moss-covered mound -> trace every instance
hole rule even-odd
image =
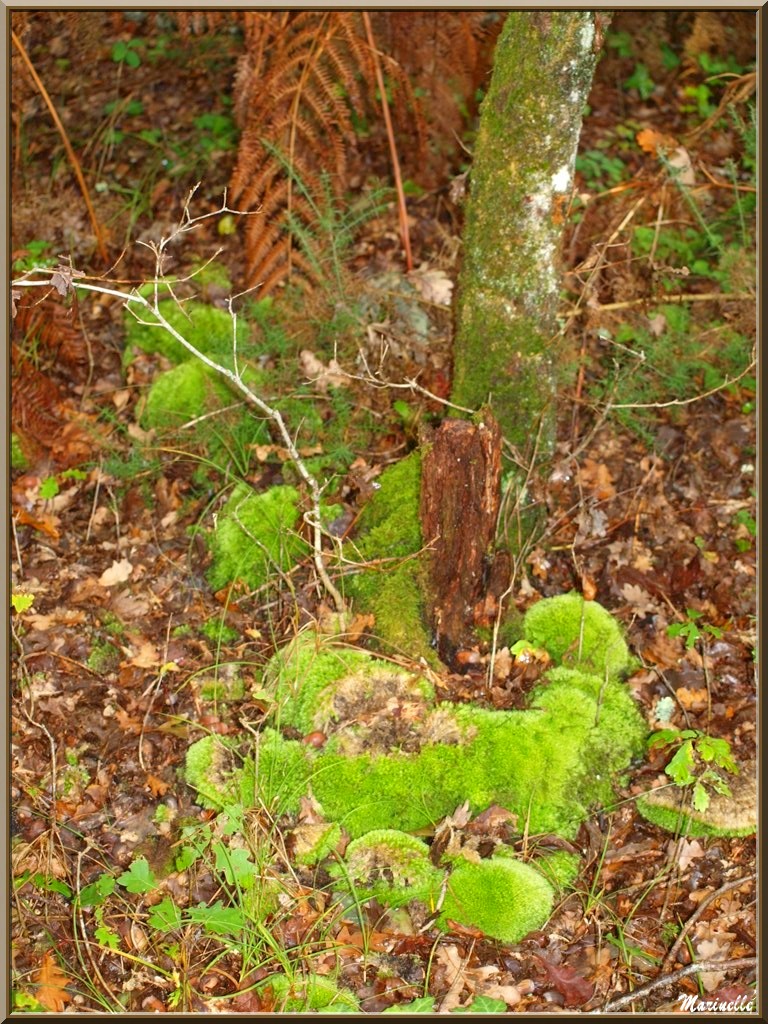
[[[474,863],[467,861],[460,862],[450,873],[439,922],[444,925],[451,920],[478,928],[490,936],[509,943],[519,942],[529,932],[541,927],[550,915],[555,893],[549,882],[533,867],[514,859],[496,857]]]
[[[506,808],[526,834],[556,833],[571,838],[594,806],[612,800],[614,785],[642,749],[647,730],[620,675],[632,664],[625,641],[605,610],[572,596],[541,601],[523,622],[526,639],[540,646],[547,644],[554,664],[531,695],[528,709],[505,712],[437,702],[432,684],[425,677],[309,630],[275,655],[264,670],[263,685],[274,705],[270,725],[258,736],[258,749],[235,763],[235,742],[211,736],[192,746],[187,761],[187,779],[207,805],[220,808],[237,801],[269,807],[273,814],[297,811],[302,795],[311,795],[327,821],[342,827],[352,839],[343,862],[331,861],[328,867],[337,885],[359,899],[375,898],[385,905],[396,906],[416,900],[430,913],[439,909],[442,926],[452,920],[481,929],[503,941],[515,941],[547,920],[556,888],[571,881],[577,868],[573,855],[546,853],[537,867],[519,863],[512,850],[499,848],[490,861],[462,852],[443,864],[432,864],[427,844],[408,833],[432,828],[464,802],[476,814],[495,804]],[[339,834],[320,827],[306,837],[307,863],[314,863],[337,843]],[[283,737],[281,729],[314,737],[311,744]],[[557,629],[547,629],[546,607],[552,607]]]
[[[596,675],[600,678],[617,678],[633,669],[637,665],[630,653],[618,622],[599,603],[584,600],[580,594],[572,592],[540,601],[528,610],[524,619],[524,636],[531,644],[546,650],[557,664]]]
[[[182,363],[157,377],[148,394],[142,420],[143,427],[163,430],[180,426],[211,409],[222,406],[233,398],[220,376],[199,361],[191,360]]]
[[[411,831],[433,826],[466,800],[475,813],[495,803],[511,810],[530,834],[554,832],[571,838],[592,807],[611,800],[614,785],[641,750],[646,728],[623,682],[562,667],[553,668],[534,692],[528,710],[500,712],[473,706],[436,703],[431,685],[424,677],[308,632],[275,656],[265,670],[264,683],[275,702],[274,723],[323,736],[321,747],[301,746],[295,756],[304,758],[309,788],[328,819],[340,822],[353,838],[382,827]],[[619,633],[609,643],[616,664],[627,664],[628,651]],[[270,792],[260,769],[259,788],[262,799],[275,800],[279,794]],[[197,775],[188,772],[188,780],[197,787]],[[594,663],[598,646],[588,649]],[[623,645],[623,659],[615,654]],[[297,743],[285,740],[292,751]]]
[[[359,1002],[352,992],[339,986],[332,978],[312,973],[305,976],[297,972],[293,979],[283,975],[271,976],[255,987],[259,993],[271,988],[275,1012],[300,1014],[310,1012],[356,1013],[360,1011]]]

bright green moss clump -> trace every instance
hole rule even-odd
[[[336,863],[329,868],[331,877],[342,880],[358,898],[364,901],[374,897],[387,906],[400,906],[415,899],[428,904],[438,896],[445,873],[433,866],[429,859],[429,846],[416,837],[395,829],[382,829],[372,831],[349,844],[343,864]]]
[[[193,300],[184,302],[180,305],[173,299],[162,299],[158,305],[159,312],[173,328],[200,352],[231,367],[233,363],[232,353],[235,336],[232,319],[227,311]],[[172,336],[156,319],[150,311],[135,303],[123,313],[126,339],[124,363],[129,364],[133,357],[133,347],[160,354],[176,365],[190,359],[191,352]],[[237,326],[237,341],[238,351],[242,357],[249,338],[249,331],[245,321],[239,320]]]
[[[214,590],[240,579],[253,589],[263,586],[278,571],[285,571],[307,554],[310,548],[297,532],[299,517],[299,493],[294,487],[276,486],[258,494],[245,484],[239,484],[235,488],[229,500],[219,514],[210,542],[214,560],[209,571],[209,581]]]
[[[196,791],[200,805],[216,810],[235,804],[247,807],[264,806],[275,816],[296,811],[308,785],[309,768],[305,749],[300,743],[287,740],[274,730],[267,728],[260,734],[257,760],[251,757],[241,758],[236,741],[216,735],[207,736],[193,744],[186,753],[185,780]]]
[[[636,663],[630,654],[619,624],[609,612],[595,601],[585,601],[579,593],[572,592],[539,601],[528,610],[524,619],[524,636],[531,644],[546,650],[557,664],[597,675],[602,679],[606,677],[617,678],[633,669]]]
[[[522,862],[506,858],[494,858],[474,863],[467,861],[458,864],[450,874],[439,923],[446,925],[449,919],[465,925],[477,927],[490,936],[509,943],[519,942],[525,935],[543,925],[551,913],[555,890],[537,870]]]
[[[199,361],[193,359],[181,363],[169,371],[158,376],[148,394],[142,421],[145,428],[165,429],[179,426],[232,399],[232,395],[220,376]]]
[[[337,1013],[346,1013],[359,1012],[360,1008],[358,1001],[351,991],[340,988],[332,978],[312,973],[305,975],[298,972],[292,980],[284,975],[272,976],[257,986],[257,991],[271,988],[275,1004],[274,1010],[278,1013],[298,1013],[330,1011]]]
[[[24,470],[28,468],[28,461],[23,451],[20,439],[16,433],[11,433],[11,468],[14,470]]]

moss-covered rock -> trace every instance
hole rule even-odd
[[[543,926],[551,913],[554,897],[554,888],[536,869],[519,861],[503,857],[473,863],[468,861],[459,862],[450,874],[439,920],[442,927],[447,927],[450,920],[478,928],[490,936],[504,942],[517,943],[530,932]]]

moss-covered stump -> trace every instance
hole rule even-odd
[[[400,653],[417,659],[422,658],[435,667],[439,667],[439,661],[431,644],[424,601],[425,567],[421,553],[423,545],[420,515],[421,454],[418,449],[380,475],[380,485],[361,513],[355,544],[359,570],[347,579],[346,590],[356,609],[375,616],[374,631],[386,653]]]

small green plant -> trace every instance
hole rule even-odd
[[[111,643],[107,641],[103,641],[95,643],[90,653],[86,663],[90,670],[98,675],[107,675],[117,669],[120,659],[120,651]]]
[[[27,243],[23,251],[25,255],[19,256],[13,261],[12,268],[15,273],[23,273],[38,268],[54,267],[57,262],[57,258],[45,255],[51,247],[51,243],[40,239],[36,239]]]
[[[689,729],[683,730],[666,729],[655,733],[648,740],[648,750],[669,746],[677,749],[665,768],[665,772],[678,787],[692,787],[692,806],[696,812],[705,812],[709,806],[711,798],[710,791],[726,796],[731,796],[731,790],[722,775],[722,771],[738,775],[739,769],[731,754],[731,747],[728,741],[710,736],[698,730]]]
[[[123,65],[133,68],[139,67],[141,63],[141,58],[138,51],[142,48],[142,43],[136,39],[119,40],[113,44],[111,52],[111,58],[117,65]]]
[[[652,79],[648,68],[644,63],[638,62],[631,76],[624,81],[624,84],[627,89],[635,89],[642,100],[648,99],[653,93],[655,89],[655,84]]]
[[[733,517],[732,522],[737,528],[737,535],[734,540],[734,544],[739,551],[746,551],[752,549],[757,532],[757,523],[748,509],[740,509]]]
[[[610,145],[610,140],[606,140],[604,147],[600,144],[595,148],[586,151],[578,155],[576,161],[576,170],[582,174],[587,188],[594,191],[605,188],[609,188],[618,184],[626,177],[627,168],[623,160],[619,156],[609,155],[602,150]]]
[[[21,614],[31,608],[34,602],[35,598],[33,594],[21,592],[12,592],[11,597],[11,604],[15,613]]]
[[[231,115],[212,112],[207,112],[195,118],[193,123],[199,133],[198,144],[201,150],[207,154],[230,151],[236,147],[238,136],[237,127]]]
[[[684,622],[670,624],[667,628],[667,635],[671,637],[684,636],[686,649],[691,650],[702,638],[703,634],[708,634],[716,639],[722,637],[723,633],[722,629],[709,623],[700,622],[704,614],[696,609],[687,608],[686,613],[687,618]]]

